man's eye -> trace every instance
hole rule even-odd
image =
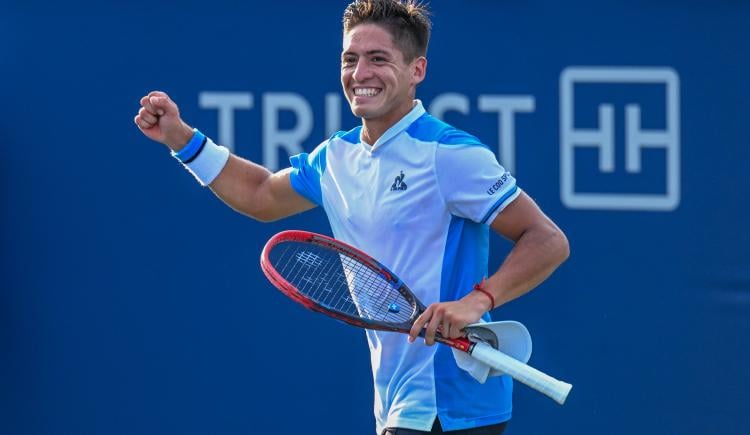
[[[357,59],[349,57],[351,58],[343,58],[342,61],[342,65],[346,66],[350,66],[355,63],[356,63],[356,60]]]
[[[378,63],[385,62],[386,59],[382,57],[378,56],[376,56],[372,58],[372,61]]]

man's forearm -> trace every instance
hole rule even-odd
[[[569,248],[567,238],[554,224],[549,224],[530,228],[521,235],[497,272],[488,278],[483,287],[494,295],[497,307],[530,291],[546,279],[569,256]]]
[[[209,186],[214,193],[224,202],[236,211],[260,221],[265,222],[273,221],[310,209],[316,206],[292,190],[290,179],[290,170],[286,169],[273,173],[263,166],[237,156],[231,155],[221,173]]]
[[[240,213],[262,220],[262,206],[264,201],[260,197],[261,187],[272,174],[269,170],[262,166],[241,158],[235,155],[231,155],[226,165],[218,176],[209,186],[213,193],[229,206]]]

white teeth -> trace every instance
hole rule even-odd
[[[355,87],[354,92],[356,96],[366,96],[371,97],[376,95],[381,91],[375,88],[356,88]]]

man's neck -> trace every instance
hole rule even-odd
[[[395,123],[390,123],[390,125],[385,125],[385,123],[377,121],[369,121],[369,122],[365,119],[363,119],[363,126],[361,134],[361,141],[371,146],[375,144],[376,141]]]
[[[361,134],[361,140],[371,146],[375,144],[386,131],[406,116],[415,106],[416,102],[412,99],[409,103],[404,105],[401,109],[392,113],[389,117],[370,120],[363,118],[362,121],[363,126]]]

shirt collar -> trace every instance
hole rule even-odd
[[[403,131],[407,129],[410,125],[424,114],[425,110],[420,99],[415,99],[413,108],[400,120],[383,133],[379,139],[371,146],[371,152],[383,145]]]

